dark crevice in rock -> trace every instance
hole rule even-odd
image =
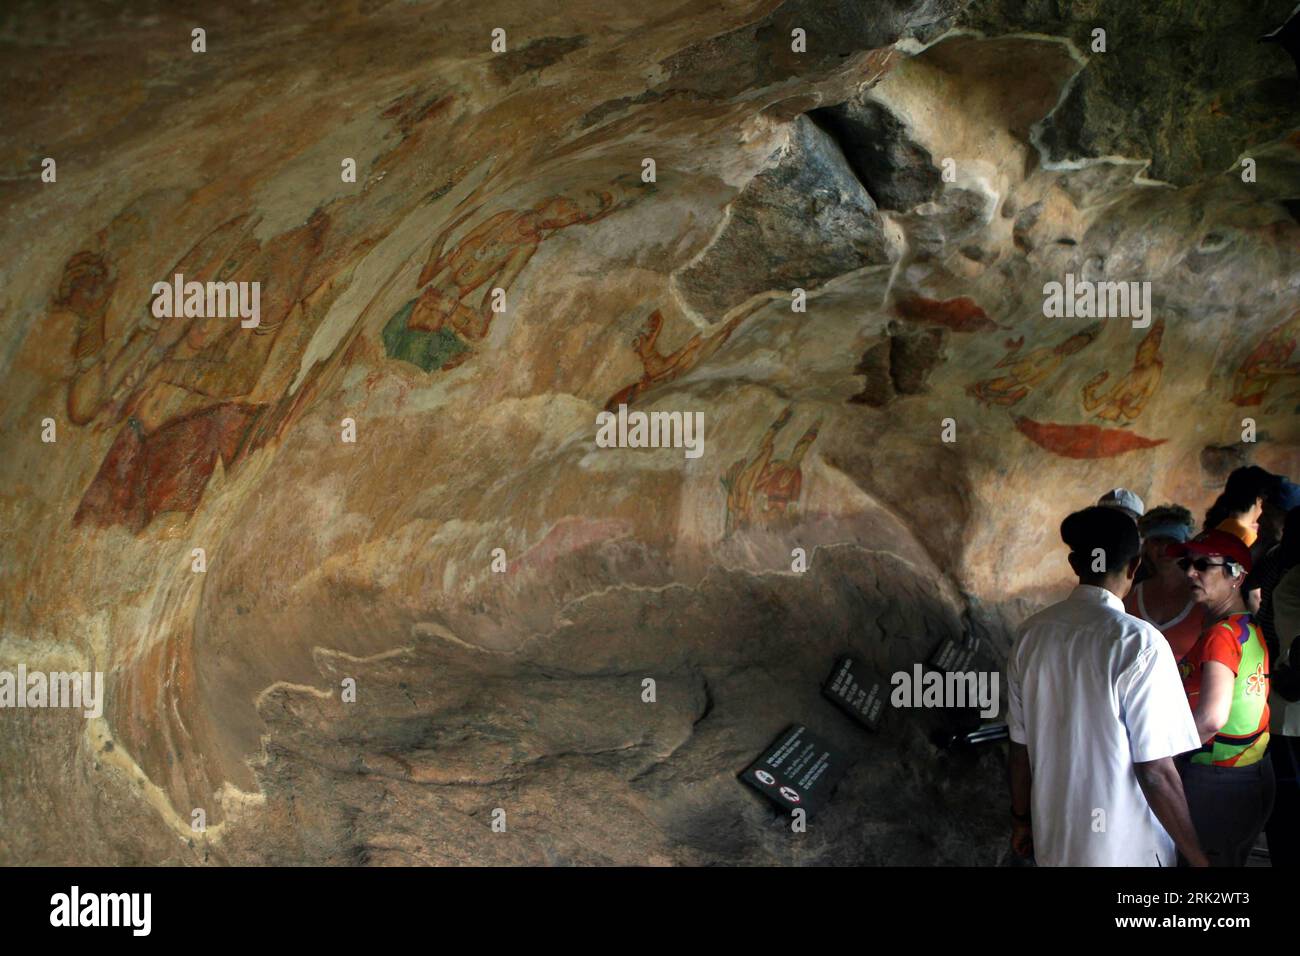
[[[900,396],[923,394],[926,390],[928,375],[941,363],[946,332],[940,328],[909,329],[891,321],[883,340],[870,347],[854,369],[854,373],[865,377],[863,390],[848,401],[881,409]]]
[[[904,211],[935,198],[941,189],[941,177],[929,152],[919,144],[910,139],[902,122],[884,106],[870,100],[862,99],[813,110],[807,114],[839,147],[851,169],[876,204],[883,209]]]
[[[698,716],[693,720],[692,725],[693,729],[701,723],[712,713],[714,706],[714,700],[709,681],[706,677],[702,679],[702,689],[704,697],[704,707]]]

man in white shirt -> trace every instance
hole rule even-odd
[[[1140,562],[1140,540],[1135,523],[1116,508],[1092,507],[1066,517],[1060,529],[1080,584],[1067,599],[1032,616],[1022,625],[1008,662],[1012,851],[1023,858],[1032,855],[1039,865],[1102,866],[1175,866],[1175,846],[1192,866],[1208,866],[1197,839],[1173,756],[1200,748],[1201,743],[1169,644],[1155,627],[1125,613],[1122,602]]]

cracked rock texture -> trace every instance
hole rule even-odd
[[[930,741],[954,714],[890,709],[877,734],[854,726],[818,694],[837,656],[852,652],[886,676],[926,658],[945,637],[981,636],[984,668],[999,666],[1016,622],[1067,586],[1058,520],[1115,485],[1202,510],[1237,463],[1297,474],[1300,156],[1295,67],[1281,50],[1254,39],[1283,21],[1291,3],[927,0],[683,3],[659,14],[629,3],[189,3],[10,4],[0,16],[0,209],[1,265],[0,670],[102,670],[108,693],[101,717],[54,709],[0,710],[0,862],[128,864],[997,864],[1005,851],[1003,762],[999,751],[941,752]],[[852,767],[804,834],[735,777],[791,721],[835,743]],[[192,280],[261,283],[259,328],[226,317],[154,318],[150,289],[178,272]],[[597,447],[596,413],[618,408],[703,413],[705,451]],[[1151,282],[1151,320],[1044,317],[1044,283]],[[190,51],[193,27],[206,29],[207,52]]]

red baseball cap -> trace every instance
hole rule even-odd
[[[1186,543],[1177,543],[1169,545],[1168,554],[1179,557],[1189,554],[1209,556],[1220,556],[1241,565],[1248,573],[1252,567],[1250,551],[1241,539],[1229,532],[1218,530],[1211,530],[1202,533]]]

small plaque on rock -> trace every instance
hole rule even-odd
[[[801,725],[792,725],[778,737],[762,755],[741,774],[741,779],[762,793],[783,809],[804,808],[810,816],[825,804],[831,791],[845,771],[845,762],[842,756]]]
[[[822,689],[822,693],[855,720],[870,730],[875,730],[880,722],[886,697],[885,681],[868,671],[861,662],[852,657],[843,657],[837,664]]]

